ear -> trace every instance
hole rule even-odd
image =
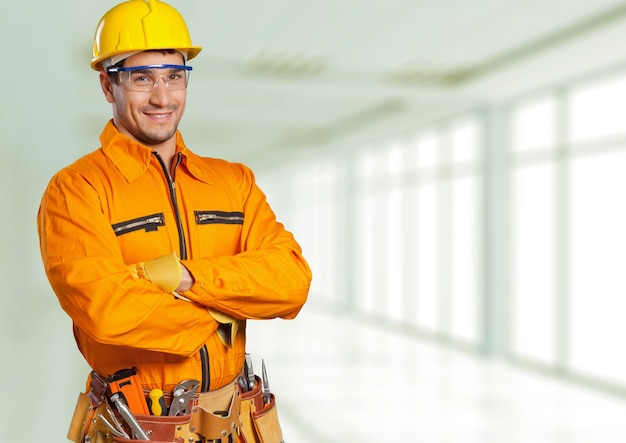
[[[113,85],[111,81],[111,77],[105,72],[101,70],[99,78],[102,90],[108,103],[112,103],[116,102],[115,101],[113,90]]]

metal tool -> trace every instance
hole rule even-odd
[[[263,398],[264,404],[269,404],[271,401],[271,395],[267,373],[264,361],[262,358],[262,369],[263,391]]]
[[[130,437],[121,424],[113,413],[112,410],[109,415],[114,423],[110,423],[100,412],[97,416],[97,419],[101,420],[110,431],[115,436],[122,438],[130,439]]]
[[[241,375],[237,377],[237,381],[242,391],[243,392],[247,392],[249,391],[249,387],[248,382],[245,376],[243,375]]]
[[[191,413],[190,404],[198,390],[200,386],[200,382],[196,380],[185,380],[177,385],[172,393],[173,397],[168,416],[185,415]]]
[[[254,388],[255,382],[255,377],[253,368],[252,364],[252,360],[250,354],[246,353],[245,356],[244,372],[246,376],[248,385],[248,390],[252,390]]]
[[[119,392],[117,392],[110,397],[110,399],[115,405],[119,412],[122,417],[130,427],[133,434],[133,438],[143,440],[150,440],[148,436],[132,413],[127,405],[122,398]]]

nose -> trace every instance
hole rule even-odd
[[[168,89],[166,85],[166,81],[161,75],[156,81],[150,97],[150,102],[157,105],[164,106],[168,104],[169,100],[169,93]]]

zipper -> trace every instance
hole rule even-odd
[[[175,181],[177,169],[182,159],[182,153],[178,153],[171,177],[167,167],[158,152],[152,151],[157,159],[165,175],[168,187],[170,197],[174,211],[178,233],[179,241],[179,250],[181,259],[187,259],[187,253],[186,244],[182,222],[176,196],[176,185]],[[201,386],[201,392],[205,392],[209,391],[210,385],[210,370],[208,349],[205,343],[200,350],[201,370],[202,377]]]
[[[166,178],[170,197],[173,207],[178,232],[179,242],[179,253],[180,259],[187,259],[186,243],[180,213],[178,206],[176,194],[175,176],[177,167],[180,163],[182,154],[178,152],[178,154],[174,168],[174,179],[171,177],[168,169],[161,157],[155,150],[153,152],[162,168]]]
[[[112,225],[115,235],[118,236],[135,231],[143,229],[147,232],[156,231],[159,226],[164,226],[164,217],[163,213],[158,213],[126,221]]]
[[[196,223],[200,225],[207,224],[243,224],[244,218],[244,214],[241,212],[234,212],[212,211],[194,211]]]
[[[205,343],[199,351],[200,354],[202,375],[201,392],[208,392],[210,389],[210,371],[209,360],[208,349]]]

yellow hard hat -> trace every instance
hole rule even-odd
[[[198,46],[193,46],[185,21],[178,11],[171,6],[163,2],[155,0],[129,0],[112,8],[101,18],[95,33],[93,48],[93,58],[91,62],[92,69],[99,71],[103,69],[102,62],[109,58],[122,53],[158,49],[174,49],[187,53],[187,60],[195,57],[202,48]]]

